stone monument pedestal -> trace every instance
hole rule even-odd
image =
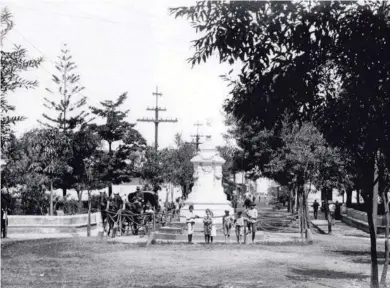
[[[204,144],[200,145],[200,150],[198,153],[191,161],[194,165],[194,185],[184,206],[181,210],[181,216],[188,216],[190,204],[194,206],[194,214],[202,218],[196,220],[197,223],[201,223],[205,215],[205,210],[209,209],[213,212],[214,218],[214,223],[222,223],[222,218],[225,214],[225,210],[229,211],[231,216],[234,214],[234,210],[231,205],[230,201],[228,201],[222,185],[222,165],[226,162],[219,154],[215,147],[211,142],[209,136]],[[185,221],[185,217],[181,217],[181,221]]]

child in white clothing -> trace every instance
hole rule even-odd
[[[193,213],[194,208],[193,205],[190,205],[189,208],[189,213],[186,218],[187,227],[188,229],[188,242],[189,244],[193,244],[192,239],[192,235],[194,231],[195,221],[195,219],[199,218],[201,218]]]
[[[242,232],[244,225],[244,219],[242,215],[242,211],[238,212],[237,217],[235,220],[235,230],[237,239],[237,243],[240,244],[241,242],[241,238]]]

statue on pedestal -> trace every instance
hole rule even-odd
[[[199,215],[203,215],[205,210],[209,209],[213,212],[215,216],[223,216],[226,210],[230,211],[233,215],[233,209],[231,206],[230,201],[228,201],[222,185],[222,165],[226,162],[219,154],[215,146],[212,142],[211,133],[212,132],[211,125],[211,121],[209,121],[207,126],[208,126],[206,137],[206,141],[199,146],[200,150],[195,157],[190,160],[194,165],[194,185],[190,194],[186,202],[186,206],[182,210],[185,215],[187,207],[192,204]],[[216,221],[223,219],[218,217]]]

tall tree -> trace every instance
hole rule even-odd
[[[102,118],[105,120],[105,124],[99,125],[94,124],[93,127],[100,136],[102,140],[106,141],[108,145],[108,155],[102,155],[102,159],[105,167],[101,166],[101,171],[106,170],[106,172],[102,174],[103,179],[108,185],[110,196],[112,193],[112,184],[119,184],[123,182],[129,182],[135,171],[130,167],[133,166],[129,162],[136,151],[141,151],[146,147],[146,142],[140,133],[134,128],[135,124],[131,124],[125,120],[128,114],[129,110],[123,111],[119,110],[127,98],[127,92],[119,96],[116,101],[108,100],[100,102],[102,108],[94,107],[90,107],[93,114]],[[115,142],[121,142],[116,149],[112,148]]]
[[[171,156],[170,151],[165,149],[156,151],[155,147],[149,146],[145,149],[143,156],[142,166],[140,170],[140,175],[142,179],[146,180],[155,188],[162,184],[166,180],[166,176],[165,172],[170,171],[169,166],[165,163],[169,163],[166,159]],[[172,173],[170,176],[172,177]]]
[[[196,147],[190,143],[184,142],[180,134],[176,134],[175,139],[176,149],[174,149],[173,157],[171,166],[174,167],[174,184],[181,186],[183,196],[187,197],[190,192],[194,179],[193,178],[194,171],[193,164],[191,160],[196,154]]]
[[[1,12],[1,26],[2,28],[0,32],[1,60],[1,93],[0,97],[1,125],[1,148],[11,136],[12,130],[12,126],[16,124],[16,123],[25,119],[25,117],[11,115],[15,108],[15,106],[9,104],[7,98],[18,88],[30,89],[38,86],[38,81],[25,79],[21,76],[22,72],[39,67],[43,60],[42,58],[30,59],[28,58],[26,50],[20,46],[15,46],[13,51],[4,51],[3,41],[9,31],[13,29],[14,23],[12,17],[12,15],[6,7]]]
[[[88,179],[89,176],[87,166],[86,168],[86,163],[90,163],[89,162],[91,158],[99,158],[98,155],[99,154],[98,149],[101,148],[101,139],[94,129],[87,125],[84,125],[81,129],[73,134],[71,140],[72,157],[70,158],[70,162],[68,162],[72,168],[71,176],[69,180],[70,182],[71,188],[75,189],[78,196],[78,214],[81,210],[82,200],[82,194],[86,187],[87,182],[89,188],[93,186],[91,185],[96,182],[100,182],[99,179]]]
[[[237,80],[233,82],[232,96],[227,103],[226,110],[244,125],[256,126],[269,129],[279,122],[287,110],[293,120],[312,121],[325,136],[327,142],[348,152],[356,162],[363,180],[362,195],[366,203],[368,222],[370,228],[372,272],[371,277],[371,287],[379,287],[375,224],[375,190],[378,153],[389,157],[384,151],[389,151],[390,111],[390,68],[389,50],[390,38],[389,5],[386,1],[380,2],[271,2],[240,1],[220,2],[202,1],[191,7],[182,7],[171,10],[177,16],[185,16],[191,19],[196,30],[202,33],[202,37],[194,41],[195,53],[190,60],[193,64],[205,61],[216,51],[219,55],[221,62],[244,63]]]
[[[39,121],[40,123],[49,128],[57,128],[64,132],[72,132],[86,122],[89,113],[82,109],[86,104],[86,97],[79,94],[84,88],[80,83],[80,76],[74,71],[77,67],[70,54],[70,51],[65,43],[61,50],[61,54],[58,58],[59,61],[55,63],[55,68],[59,71],[59,75],[53,74],[52,76],[52,80],[57,87],[57,94],[51,89],[47,88],[45,89],[52,95],[58,94],[60,98],[56,101],[46,97],[44,98],[45,102],[44,106],[58,115],[53,117],[45,113],[43,115],[45,121]],[[80,99],[75,100],[76,96]]]
[[[84,110],[86,103],[86,97],[79,94],[84,88],[80,83],[80,77],[75,71],[77,67],[71,56],[66,44],[64,44],[55,66],[59,73],[58,75],[52,74],[52,80],[57,87],[57,91],[47,88],[45,89],[54,97],[59,97],[55,99],[44,97],[44,105],[54,116],[43,113],[43,120],[38,120],[43,126],[49,129],[56,129],[62,133],[65,133],[72,143],[76,143],[77,135],[74,134],[81,129],[85,129],[85,125],[91,120],[88,117],[89,113]],[[81,166],[82,160],[75,155],[67,160],[67,165],[72,166],[72,170],[67,171],[60,177],[56,178],[54,186],[63,189],[63,196],[65,197],[67,189],[73,188],[77,188],[76,184],[79,175],[71,174],[79,171],[76,166]]]
[[[31,147],[33,147],[32,155],[30,153],[30,159],[33,160],[29,168],[30,171],[36,172],[44,176],[48,183],[46,183],[50,191],[50,215],[53,215],[53,196],[54,182],[56,178],[61,178],[63,174],[72,173],[73,168],[67,163],[72,154],[71,146],[72,148],[71,139],[65,133],[55,129],[41,129],[39,130],[34,130],[29,134],[31,138]]]
[[[238,163],[239,163],[238,159],[236,158],[239,154],[237,149],[231,145],[226,145],[224,146],[217,146],[217,149],[220,154],[220,155],[226,162],[223,164],[222,169],[222,181],[223,185],[225,188],[225,192],[228,196],[230,200],[231,198],[232,200],[233,192],[236,188],[234,179],[232,182],[231,178],[233,177],[234,178],[236,173],[239,171],[237,164]]]

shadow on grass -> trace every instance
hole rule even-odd
[[[291,268],[289,271],[297,275],[287,275],[286,277],[293,280],[298,280],[305,281],[311,280],[311,278],[315,278],[336,279],[354,279],[363,280],[367,278],[368,278],[368,276],[360,273],[353,273],[338,271],[323,269],[303,269]]]
[[[362,251],[342,250],[335,250],[331,252],[333,252],[345,256],[349,256],[351,259],[353,263],[360,264],[370,264],[371,262],[371,256],[370,251]],[[385,255],[384,251],[378,251],[377,254],[378,264],[383,265],[385,262]]]

